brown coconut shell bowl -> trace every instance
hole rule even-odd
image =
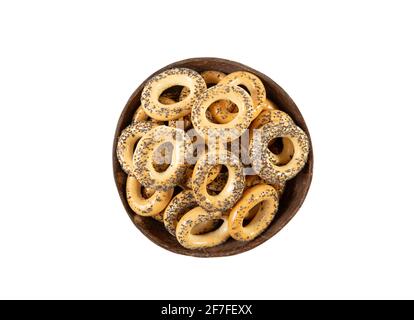
[[[260,78],[265,86],[267,97],[276,103],[279,109],[289,114],[298,126],[304,130],[310,139],[310,135],[305,122],[296,104],[281,87],[266,75],[240,63],[218,58],[193,58],[176,62],[164,67],[148,77],[133,93],[126,104],[120,116],[115,133],[112,152],[114,177],[120,198],[127,213],[137,228],[154,243],[170,251],[180,254],[199,257],[215,257],[235,255],[252,249],[266,241],[279,232],[295,215],[304,201],[311,183],[313,171],[313,157],[312,146],[310,140],[310,150],[307,163],[300,173],[294,178],[288,181],[279,203],[279,209],[274,219],[268,228],[256,238],[247,242],[237,241],[230,238],[227,242],[216,247],[192,250],[182,247],[175,238],[164,228],[163,224],[152,218],[139,216],[132,211],[127,202],[125,189],[127,176],[119,165],[116,155],[117,140],[121,133],[131,122],[134,113],[139,106],[141,93],[146,82],[155,75],[171,68],[189,68],[199,72],[210,70],[217,70],[228,74],[237,71],[247,71],[254,74]],[[170,94],[175,94],[173,88]]]

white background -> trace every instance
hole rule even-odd
[[[0,8],[0,133],[1,140],[0,195],[0,298],[143,298],[148,299],[249,298],[414,298],[413,122],[414,48],[414,9],[410,1],[226,1],[152,1],[1,1]],[[152,72],[174,61],[196,56],[215,56],[239,61],[265,73],[276,81],[291,95],[302,111],[312,136],[315,156],[314,180],[306,201],[297,216],[274,238],[252,251],[229,258],[201,259],[176,255],[154,245],[135,228],[125,213],[113,182],[111,159],[113,133],[121,111],[131,93]]]

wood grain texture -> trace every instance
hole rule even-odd
[[[166,249],[179,254],[200,257],[214,257],[234,255],[252,249],[266,241],[275,235],[290,221],[300,208],[307,194],[311,183],[313,171],[313,152],[310,135],[305,122],[298,108],[286,92],[277,84],[267,76],[251,68],[239,63],[219,58],[192,58],[173,63],[155,72],[151,75],[137,88],[128,101],[122,112],[117,125],[114,138],[112,155],[114,176],[117,188],[124,207],[136,227],[153,242]],[[134,112],[140,104],[140,96],[145,83],[153,76],[167,69],[175,67],[183,67],[190,68],[198,72],[209,70],[216,70],[228,73],[241,70],[250,72],[256,75],[261,79],[265,86],[268,98],[274,101],[281,110],[287,112],[299,127],[305,131],[310,141],[310,150],[307,163],[301,172],[293,179],[287,182],[286,188],[280,200],[279,210],[271,224],[260,236],[250,242],[242,242],[229,239],[226,243],[212,248],[195,250],[190,250],[182,247],[172,235],[167,232],[162,224],[150,218],[135,215],[128,205],[125,192],[126,176],[119,164],[116,155],[117,140],[123,129],[131,123]]]

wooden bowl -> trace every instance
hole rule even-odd
[[[267,97],[274,101],[281,110],[286,112],[292,117],[296,124],[304,130],[310,139],[310,135],[305,122],[299,110],[293,101],[281,87],[264,74],[242,64],[224,59],[214,58],[192,58],[173,63],[157,71],[146,79],[135,91],[129,99],[120,116],[115,133],[113,145],[113,166],[115,182],[124,207],[136,227],[153,242],[162,247],[173,252],[185,255],[201,257],[214,257],[234,255],[251,249],[261,244],[275,235],[288,223],[300,208],[306,196],[311,183],[313,170],[313,156],[311,142],[308,161],[302,171],[293,179],[288,182],[279,204],[279,210],[271,224],[260,236],[249,242],[243,242],[230,239],[222,245],[206,249],[190,250],[181,246],[174,237],[165,230],[163,224],[151,218],[138,216],[131,210],[127,202],[125,188],[127,176],[120,167],[116,155],[117,140],[122,130],[131,123],[134,112],[140,105],[140,96],[145,83],[153,76],[167,69],[178,67],[190,68],[198,72],[209,70],[216,70],[228,73],[241,70],[250,72],[258,76],[265,85]]]

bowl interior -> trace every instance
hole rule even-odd
[[[249,250],[259,245],[273,236],[285,226],[296,213],[304,201],[312,180],[313,156],[311,141],[308,161],[302,171],[293,179],[288,181],[284,192],[280,200],[278,213],[268,228],[257,238],[248,242],[237,241],[230,239],[222,245],[206,249],[190,250],[183,247],[165,229],[161,223],[151,218],[137,216],[130,208],[126,199],[125,188],[127,175],[123,172],[116,158],[116,150],[117,140],[122,130],[131,123],[134,112],[140,105],[140,96],[145,83],[154,75],[172,67],[185,67],[200,72],[208,70],[215,70],[227,73],[238,71],[248,71],[258,76],[265,86],[268,98],[274,101],[281,110],[286,112],[292,117],[296,124],[304,130],[310,139],[309,131],[299,110],[293,101],[283,89],[267,76],[251,68],[236,62],[215,58],[193,58],[173,63],[157,71],[146,79],[136,90],[129,99],[120,117],[115,134],[113,149],[113,168],[116,185],[123,204],[129,216],[139,230],[155,243],[164,248],[180,254],[203,257],[229,256]]]

